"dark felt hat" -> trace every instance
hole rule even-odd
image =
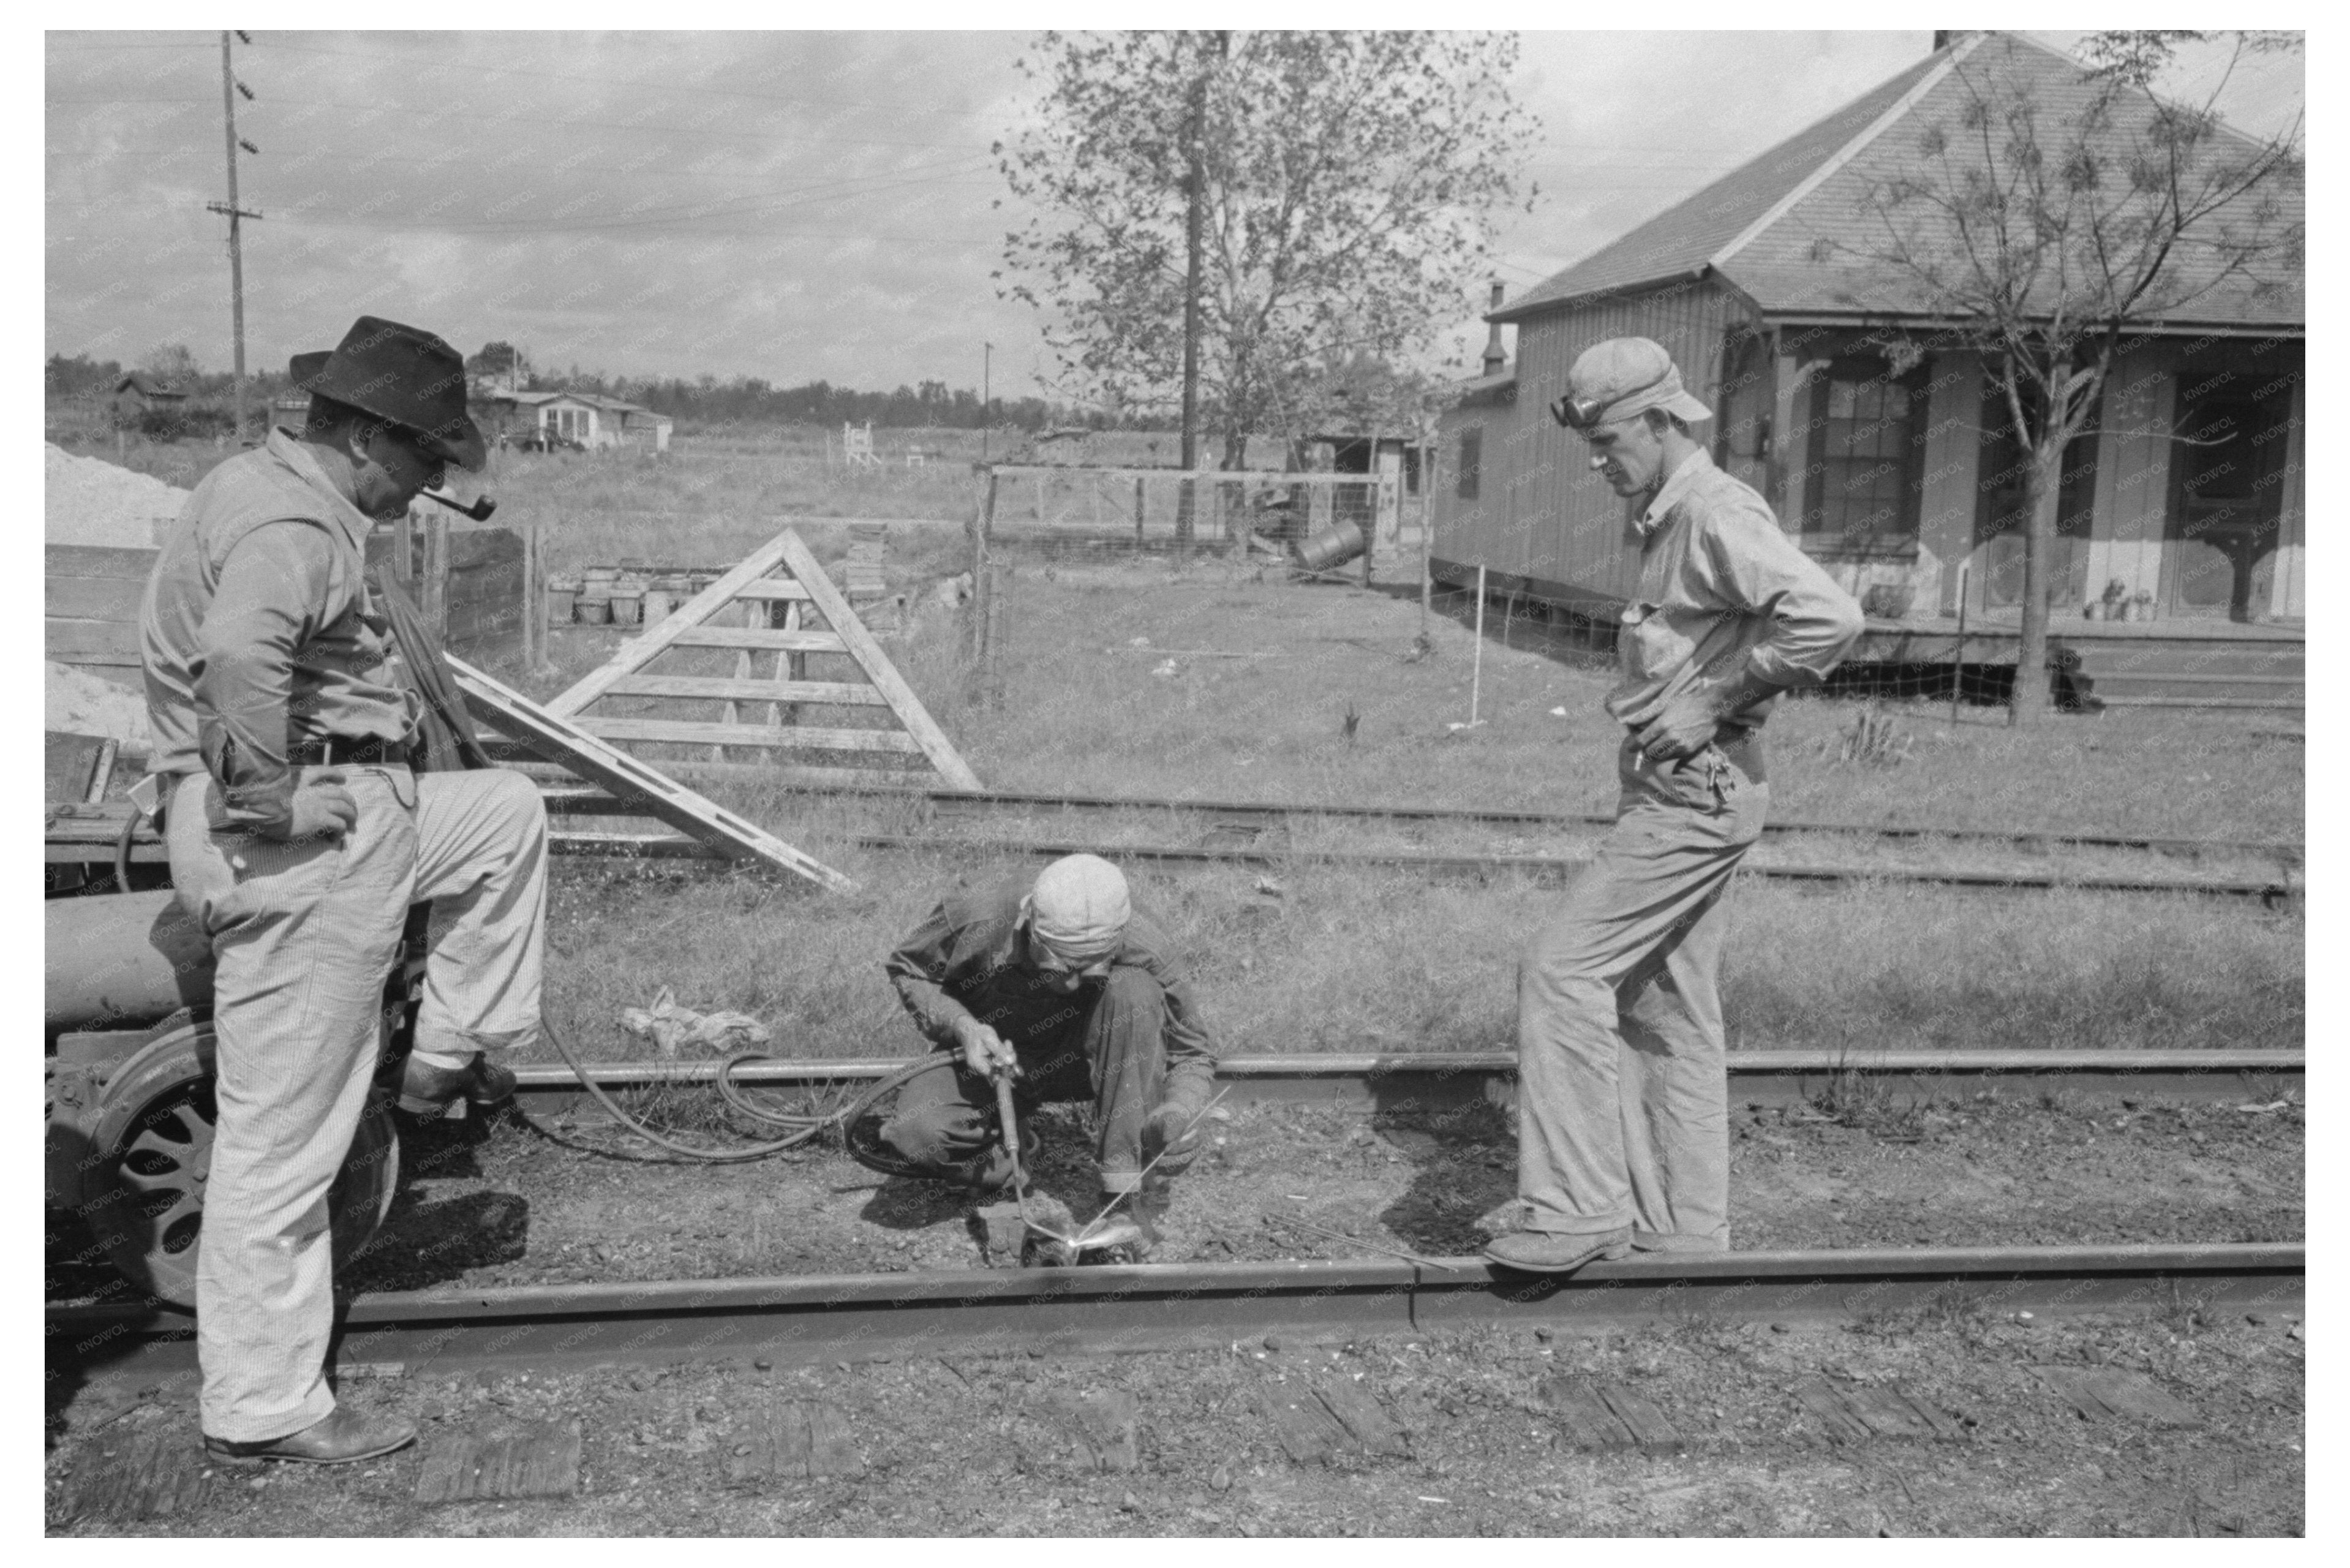
[[[418,433],[432,450],[468,471],[479,471],[485,462],[485,441],[467,412],[466,377],[462,356],[443,339],[421,329],[373,317],[361,316],[335,350],[295,355],[289,364],[291,379],[298,389],[353,407]]]

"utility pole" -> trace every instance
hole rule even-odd
[[[255,95],[234,76],[231,56],[232,31],[221,33],[221,46],[227,175],[227,202],[207,202],[207,210],[228,217],[232,289],[234,376],[234,410],[236,438],[242,442],[246,426],[245,353],[241,248],[241,221],[246,218],[260,220],[262,213],[242,209],[238,202],[238,151],[257,154],[259,150],[236,133],[234,103],[239,93],[251,101]],[[249,36],[238,31],[233,36],[249,44]]]
[[[983,463],[989,459],[989,426],[992,419],[991,401],[992,343],[983,341],[983,398],[982,404]]]
[[[1203,145],[1209,78],[1204,57],[1193,76],[1186,130],[1186,263],[1180,467],[1188,472],[1197,467],[1199,422],[1198,397],[1204,210]],[[1195,503],[1195,483],[1188,478],[1180,481],[1176,531],[1179,554],[1192,537]],[[1229,32],[1218,31],[1212,36],[1219,57],[1228,48]]]

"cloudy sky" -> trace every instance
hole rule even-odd
[[[241,160],[240,202],[265,214],[245,229],[248,363],[258,369],[337,340],[353,315],[370,311],[432,327],[470,353],[493,337],[518,341],[542,368],[892,387],[931,378],[976,388],[983,340],[993,340],[997,395],[1038,391],[1053,369],[1028,308],[996,297],[1003,188],[988,147],[1012,129],[1034,89],[1014,67],[1031,35],[1017,33],[257,33],[234,47],[239,132],[261,150]],[[220,46],[217,34],[48,32],[46,47],[46,349],[135,362],[163,342],[185,342],[208,370],[231,363],[224,224],[204,206],[225,196]],[[1495,269],[1514,295],[1926,54],[1930,34],[1861,32],[1524,34],[1514,93],[1543,124],[1534,210],[1509,221]],[[2293,56],[2233,80],[2225,105],[2248,130],[2274,130],[2300,107],[2302,64]],[[1471,298],[1450,343],[1465,361],[1482,341]]]

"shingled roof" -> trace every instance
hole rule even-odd
[[[1928,305],[1916,283],[1866,257],[1883,236],[1869,194],[1916,162],[1923,138],[1936,127],[1954,131],[1969,94],[1959,70],[2029,76],[2028,93],[2050,115],[2070,115],[2090,101],[2092,78],[2080,65],[2027,38],[1997,33],[1970,35],[1935,53],[1493,312],[1488,320],[1516,322],[1592,296],[1716,275],[1770,313],[1892,317],[1924,314]],[[2178,312],[2178,323],[2300,328],[2304,316],[2303,277],[2298,273],[2262,286],[2236,279],[2200,294]],[[2302,192],[2297,182],[2277,192],[2293,221],[2300,217]]]

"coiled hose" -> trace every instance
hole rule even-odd
[[[743,1051],[727,1057],[720,1065],[715,1080],[722,1099],[743,1115],[769,1125],[789,1127],[795,1130],[781,1138],[729,1149],[702,1148],[679,1141],[631,1116],[572,1054],[558,1033],[542,1020],[542,1032],[579,1082],[613,1118],[631,1132],[662,1148],[691,1159],[712,1164],[743,1163],[774,1156],[806,1143],[831,1127],[850,1126],[873,1105],[933,1064],[926,1057],[919,1057],[878,1081],[845,1108],[824,1114],[783,1113],[754,1106],[733,1078],[732,1074],[744,1063],[775,1059],[763,1053]]]

